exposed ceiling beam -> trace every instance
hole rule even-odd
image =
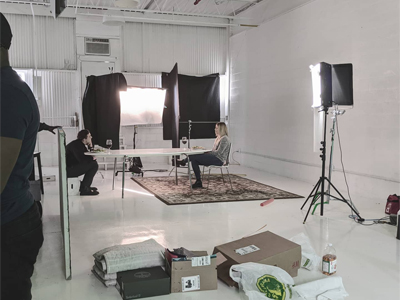
[[[246,19],[248,18],[235,17],[237,16],[224,15],[202,14],[186,12],[168,11],[151,10],[143,9],[134,9],[120,8],[100,6],[83,5],[79,4],[77,5],[68,5],[68,7],[74,8],[78,8],[94,10],[99,10],[120,11],[129,12],[144,13],[148,13],[166,15],[173,15],[190,16],[199,17],[220,18],[233,20],[236,19]]]
[[[185,25],[200,26],[215,27],[219,27],[242,26],[238,24],[229,23],[227,19],[218,21],[214,18],[193,19],[192,17],[188,16],[174,16],[173,20],[170,15],[155,15],[145,16],[142,14],[138,14],[129,16],[125,15],[122,17],[127,21],[131,20],[132,22],[157,23],[164,24]],[[78,12],[77,15],[84,16],[89,16],[102,17],[105,15],[101,13],[90,12],[86,13],[82,12]]]
[[[264,0],[254,0],[256,1],[251,1],[251,3],[246,4],[240,8],[236,10],[229,14],[229,16],[235,16],[245,11],[255,5],[263,1]]]

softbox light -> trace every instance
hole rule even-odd
[[[316,108],[321,106],[327,108],[332,106],[332,65],[322,62],[314,66],[310,66],[310,70],[312,75],[313,99],[313,103],[312,107]]]
[[[137,125],[142,124],[157,124],[162,123],[162,115],[163,113],[166,90],[157,88],[137,88],[129,87],[126,92],[124,91],[120,91],[121,111],[121,126]]]
[[[333,64],[332,67],[332,100],[335,105],[344,106],[353,106],[353,68],[352,64]]]

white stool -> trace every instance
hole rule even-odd
[[[74,177],[76,178],[69,178],[67,179],[68,183],[68,195],[71,196],[78,196],[80,193],[80,181],[78,177]]]

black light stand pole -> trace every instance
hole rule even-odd
[[[133,149],[136,149],[136,139],[137,131],[137,127],[138,126],[134,125],[134,129],[133,144]]]
[[[322,172],[321,176],[308,197],[301,207],[301,211],[305,205],[312,196],[312,200],[304,220],[302,224],[305,224],[307,218],[311,209],[311,208],[318,199],[319,198],[321,199],[321,215],[323,215],[323,208],[324,198],[325,190],[324,192],[325,164],[326,142],[326,126],[327,120],[326,116],[329,109],[324,107],[322,111],[323,111],[324,115],[324,139],[321,143],[322,147],[320,149],[322,153],[320,156],[322,161]],[[319,192],[318,192],[320,187],[321,187],[321,191],[318,198],[317,196]]]
[[[321,202],[320,215],[323,216],[324,201],[325,193],[324,186],[325,180],[325,170],[326,150],[326,128],[327,122],[328,108],[324,107],[322,111],[323,111],[324,115],[324,137],[322,143],[321,141],[322,146],[323,147],[319,149],[323,152],[320,156],[322,160],[322,167],[321,186],[321,198],[320,196]]]
[[[322,173],[317,183],[312,190],[310,194],[306,200],[303,204],[301,210],[312,196],[312,200],[311,202],[303,223],[304,225],[306,221],[312,206],[313,206],[318,199],[321,199],[321,206],[320,215],[323,216],[323,211],[324,201],[325,195],[334,198],[347,204],[351,209],[357,216],[359,222],[363,222],[364,220],[353,206],[349,204],[348,200],[345,199],[342,195],[332,183],[325,175],[325,170],[326,148],[326,129],[328,109],[327,107],[323,107],[322,111],[324,112],[324,138],[321,143],[322,147],[320,149],[322,153],[320,156],[322,160]],[[325,180],[328,182],[330,187],[332,187],[339,194],[340,198],[331,195],[325,192],[324,187]],[[321,189],[318,196],[318,191],[321,186]]]
[[[191,149],[190,143],[191,139],[190,137],[191,135],[191,125],[192,127],[191,122],[193,121],[189,120],[188,121],[188,148]]]

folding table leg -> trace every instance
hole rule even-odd
[[[189,183],[191,191],[193,190],[192,185],[191,174],[190,161],[190,157],[191,156],[187,155],[188,165],[188,173]]]
[[[113,177],[113,181],[112,190],[114,190],[115,182],[116,171],[117,157],[115,157],[114,160],[114,166]]]
[[[122,198],[124,198],[124,191],[125,175],[125,166],[126,156],[123,156],[123,167],[122,182]]]
[[[176,185],[178,185],[178,181],[177,170],[177,162],[176,155],[174,156],[175,168],[175,173],[176,181]]]

